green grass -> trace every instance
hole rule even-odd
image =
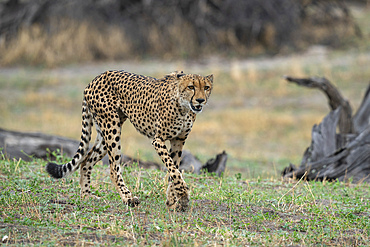
[[[368,184],[350,184],[339,182],[326,182],[284,181],[273,179],[246,179],[242,173],[231,175],[227,171],[224,177],[220,178],[207,174],[200,175],[184,174],[185,179],[191,190],[191,200],[189,210],[181,213],[168,210],[165,205],[165,173],[157,170],[143,170],[134,166],[125,168],[123,176],[131,191],[141,199],[141,205],[133,210],[122,204],[119,197],[110,180],[108,167],[100,164],[95,166],[92,175],[93,193],[102,198],[81,200],[79,194],[78,171],[68,178],[59,180],[51,179],[44,170],[45,161],[35,160],[30,162],[6,160],[0,160],[0,237],[9,236],[6,245],[13,246],[86,245],[90,246],[109,245],[134,245],[189,246],[200,245],[211,246],[218,245],[241,246],[249,245],[260,246],[282,245],[365,246],[370,242],[370,197]],[[67,161],[63,158],[58,157],[59,162]]]

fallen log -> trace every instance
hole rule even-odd
[[[39,133],[31,133],[11,131],[5,130],[0,128],[0,152],[1,154],[0,158],[10,159],[14,158],[30,161],[34,158],[39,158],[47,160],[51,160],[55,159],[53,153],[62,154],[68,157],[73,157],[79,145],[79,141],[67,138]],[[225,170],[227,159],[227,155],[225,151],[219,154],[217,154],[215,158],[209,160],[204,164],[189,151],[184,150],[182,154],[182,159],[180,163],[180,170],[197,174],[199,174],[203,171],[215,173],[220,177]],[[155,162],[136,159],[130,156],[122,155],[122,165],[129,165],[135,163],[137,163],[140,167],[148,169],[164,169],[162,164],[159,164]],[[109,163],[107,155],[102,159],[104,165]]]
[[[308,180],[332,180],[359,182],[365,181],[370,183],[370,126],[369,122],[370,116],[370,84],[359,108],[353,117],[350,104],[332,84],[326,78],[306,78],[302,79],[287,77],[285,79],[298,85],[313,88],[317,88],[323,92],[329,98],[329,105],[332,111],[327,115],[319,125],[314,125],[312,129],[312,137],[311,144],[305,151],[300,165],[298,168],[291,164],[283,170],[282,175],[286,178],[295,178],[299,179],[303,176]],[[337,134],[337,126],[339,131]]]

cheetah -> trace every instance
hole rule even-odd
[[[183,146],[191,130],[197,114],[201,112],[207,103],[213,87],[213,75],[203,76],[195,74],[186,74],[181,71],[172,72],[160,79],[122,71],[107,71],[94,78],[90,84],[85,88],[82,106],[82,128],[81,141],[79,147],[71,161],[65,164],[47,163],[46,170],[50,176],[57,179],[65,177],[80,168],[80,178],[81,196],[91,196],[90,179],[93,166],[107,154],[109,155],[110,177],[119,193],[123,203],[131,207],[139,206],[140,200],[130,192],[123,179],[120,163],[121,159],[121,128],[127,118],[140,133],[152,139],[152,145],[166,167],[170,178],[166,196],[166,207],[183,211],[187,209],[189,201],[189,190],[179,169]],[[94,123],[97,131],[95,143],[88,153],[89,144]],[[168,152],[165,141],[170,141],[171,148]]]

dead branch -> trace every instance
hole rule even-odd
[[[327,97],[329,101],[328,103],[331,109],[331,110],[335,110],[339,107],[343,108],[342,109],[338,127],[339,127],[340,133],[345,134],[350,133],[354,133],[354,130],[352,120],[352,109],[348,101],[344,99],[340,92],[325,78],[321,78],[315,77],[300,79],[287,76],[285,79],[290,82],[293,82],[301,86],[304,86],[310,88],[316,88],[323,92]]]

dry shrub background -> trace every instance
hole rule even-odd
[[[4,65],[19,64],[40,64],[50,66],[84,61],[113,60],[152,57],[170,59],[197,58],[209,55],[243,56],[248,55],[285,53],[294,50],[299,50],[313,44],[323,44],[333,46],[343,45],[352,37],[361,34],[348,8],[343,1],[327,0],[273,0],[229,0],[225,1],[215,0],[156,1],[106,0],[62,0],[58,1],[48,0],[30,0],[18,1],[10,0],[0,2],[0,63]]]

